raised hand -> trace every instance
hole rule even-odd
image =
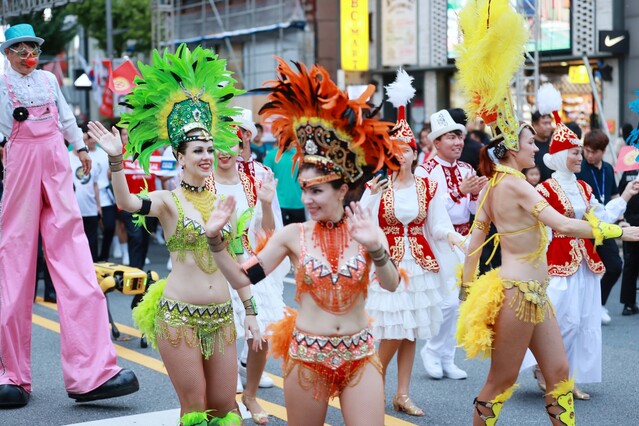
[[[122,146],[123,146],[119,130],[113,125],[111,133],[99,122],[89,121],[88,126],[88,134],[109,156],[116,156],[122,154]]]
[[[366,187],[371,190],[370,191],[372,195],[385,191],[389,187],[389,182],[388,178],[384,178],[380,175],[376,175],[366,183]]]
[[[360,203],[352,202],[346,207],[345,212],[349,220],[348,227],[351,238],[363,246],[369,251],[373,251],[379,249],[381,243],[380,238],[379,228],[375,222],[371,218],[370,212],[359,204]]]
[[[264,179],[261,181],[256,182],[257,186],[256,191],[258,200],[263,203],[270,204],[275,196],[277,181],[274,177],[273,173],[269,171]]]
[[[209,218],[205,226],[205,231],[207,236],[212,238],[219,234],[222,229],[229,221],[232,216],[235,212],[236,202],[233,196],[229,196],[222,200],[218,201]]]
[[[476,174],[472,174],[463,179],[460,185],[460,191],[464,194],[468,194],[477,195],[484,187],[488,180],[485,176],[477,176]]]

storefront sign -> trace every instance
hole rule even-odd
[[[341,0],[340,3],[341,69],[348,71],[368,71],[369,43],[369,35],[368,0]]]
[[[417,48],[417,7],[416,0],[383,0],[381,9],[382,25],[381,39],[382,43],[382,66],[417,65],[418,61]]]
[[[583,64],[578,66],[570,66],[568,75],[570,83],[575,84],[588,84],[590,82],[587,68]]]
[[[599,52],[608,52],[622,54],[629,54],[629,38],[630,36],[628,31],[599,31]]]

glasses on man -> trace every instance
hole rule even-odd
[[[41,55],[41,50],[38,48],[30,49],[24,48],[17,50],[12,48],[8,48],[13,52],[21,59],[27,59],[31,56],[35,57],[33,58],[37,58]]]

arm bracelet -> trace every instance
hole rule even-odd
[[[252,284],[256,284],[264,279],[266,276],[263,266],[259,258],[254,255],[247,260],[241,264],[242,269],[249,279]]]
[[[217,233],[214,237],[208,237],[207,235],[207,241],[209,248],[213,253],[217,253],[222,251],[226,249],[228,242],[222,237],[221,233]]]
[[[152,204],[150,198],[146,195],[136,194],[136,197],[142,201],[142,205],[140,209],[135,212],[135,214],[141,215],[143,216],[148,215],[150,211],[151,205]]]
[[[250,316],[257,316],[258,314],[256,305],[255,300],[253,296],[252,295],[249,299],[242,301],[245,311],[245,315]]]

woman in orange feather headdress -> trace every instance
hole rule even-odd
[[[351,99],[331,81],[326,70],[319,66],[308,67],[296,63],[296,71],[280,59],[278,67],[278,79],[268,83],[269,101],[260,112],[272,121],[272,132],[277,137],[281,153],[292,144],[296,147],[295,161],[299,164],[299,181],[303,191],[302,200],[311,219],[303,224],[292,224],[274,233],[262,251],[240,266],[232,261],[224,248],[226,244],[220,232],[234,208],[234,200],[230,197],[215,210],[206,228],[211,249],[220,268],[234,287],[257,283],[287,256],[296,267],[297,301],[300,307],[299,314],[291,310],[284,320],[272,327],[271,352],[283,358],[284,388],[288,420],[291,425],[322,425],[325,419],[329,398],[339,396],[346,424],[383,425],[384,411],[383,379],[365,307],[371,263],[375,264],[378,281],[383,288],[394,291],[399,282],[399,273],[389,255],[385,236],[366,211],[353,201],[344,209],[348,193],[363,181],[368,169],[386,167],[397,169],[401,152],[388,135],[394,124],[371,119],[366,99],[372,94],[372,86],[358,99]]]

